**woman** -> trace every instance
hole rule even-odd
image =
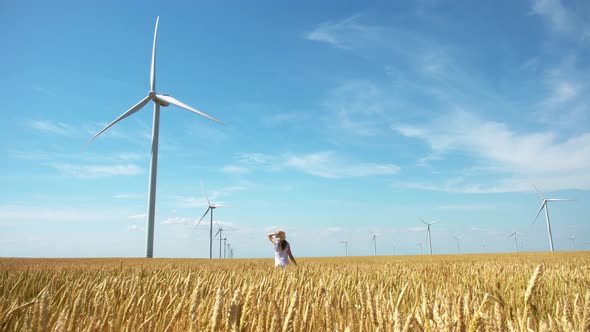
[[[289,243],[286,240],[285,232],[280,230],[275,233],[269,233],[268,238],[273,244],[275,252],[275,267],[279,267],[283,268],[289,264],[289,258],[296,266],[297,264],[291,252]]]

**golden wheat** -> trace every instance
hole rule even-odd
[[[316,331],[323,330],[358,331],[590,331],[590,254],[586,252],[573,253],[498,255],[472,255],[423,257],[301,258],[300,265],[281,270],[273,269],[271,260],[259,259],[246,260],[102,259],[0,259],[0,331],[250,331]]]

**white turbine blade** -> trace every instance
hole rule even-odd
[[[209,212],[210,208],[208,206],[208,208],[201,218],[200,218],[193,231],[194,232],[199,224],[200,224],[203,219],[207,214]]]
[[[545,199],[548,201],[574,201],[574,199],[557,199],[551,198],[553,199]]]
[[[533,225],[535,223],[539,215],[545,206],[546,202],[546,200],[544,200],[540,208],[533,221]]]
[[[156,20],[154,36],[153,43],[152,58],[150,72],[150,81],[151,91],[155,91],[156,87],[155,81],[156,79],[155,68],[156,54],[157,29],[158,30],[159,15]]]
[[[231,205],[223,204],[217,204],[213,203],[212,206],[216,207],[214,208],[223,207],[231,207]]]
[[[438,222],[439,221],[434,221],[432,222],[431,222],[427,225],[431,225]]]
[[[87,145],[91,143],[94,139],[114,125],[125,118],[133,114],[138,111],[144,106],[151,100],[151,96],[147,95],[149,96],[146,97],[128,110],[108,125],[99,132],[88,141],[85,145]]]
[[[426,225],[427,225],[429,224],[422,219],[419,219],[420,221]]]
[[[196,114],[200,115],[209,119],[217,122],[221,124],[223,124],[223,122],[217,119],[197,110],[172,97],[158,94],[157,93],[156,98],[157,100],[165,102],[174,105],[192,112]]]
[[[537,193],[541,198],[541,199],[545,200],[546,199],[544,195],[539,191],[537,187],[533,185],[534,188]]]
[[[215,239],[219,233],[220,231],[219,229],[214,236],[213,238]]]
[[[204,194],[208,203],[208,206],[211,207],[211,204],[209,200],[205,190],[202,182],[201,181],[201,186]]]
[[[511,233],[507,238],[507,239],[515,235],[517,233],[515,232]]]

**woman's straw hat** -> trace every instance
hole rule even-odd
[[[280,230],[276,232],[276,236],[278,239],[282,241],[286,239],[286,236],[284,231]]]

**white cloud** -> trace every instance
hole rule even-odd
[[[300,155],[291,154],[286,156],[285,161],[285,165],[309,174],[325,178],[361,177],[368,176],[390,175],[395,174],[399,171],[399,166],[392,164],[362,163],[353,163],[337,158],[333,151],[322,152]]]
[[[360,46],[369,41],[379,40],[380,38],[379,28],[365,24],[359,23],[360,15],[355,15],[339,21],[331,22],[325,22],[320,24],[307,34],[306,39],[314,41],[323,42],[335,47],[346,49]]]
[[[126,218],[130,219],[145,219],[147,218],[147,214],[143,213],[144,214],[131,215]]]
[[[109,165],[91,165],[69,164],[54,164],[53,167],[60,171],[63,175],[68,176],[85,179],[119,176],[131,176],[143,173],[143,169],[135,164]]]
[[[67,136],[74,134],[75,129],[72,127],[64,123],[48,120],[38,120],[34,121],[30,121],[26,124],[31,128],[35,129],[43,133],[55,134]]]
[[[407,183],[406,186],[420,189],[465,192],[494,192],[530,190],[531,181],[542,181],[545,187],[553,190],[564,189],[590,189],[590,176],[587,171],[590,167],[590,132],[566,138],[561,138],[553,132],[541,132],[521,134],[511,130],[503,123],[483,120],[473,114],[465,112],[455,112],[444,116],[440,121],[408,131],[407,126],[393,127],[398,133],[421,139],[427,142],[433,151],[442,154],[456,151],[467,152],[477,160],[489,174],[506,174],[510,176],[491,184],[473,184],[460,178],[445,184],[433,184]]]
[[[141,198],[145,196],[143,194],[125,193],[120,193],[112,196],[113,198],[122,199],[132,199]]]
[[[566,32],[571,31],[573,27],[572,24],[573,19],[568,11],[563,5],[560,0],[535,0],[532,9],[533,13],[538,15],[548,20],[552,27],[559,31]]]
[[[144,227],[134,224],[128,226],[128,231],[138,231],[142,232],[144,231]]]
[[[226,173],[235,174],[244,174],[249,172],[249,169],[245,167],[236,165],[226,165],[222,168],[222,172]]]
[[[195,223],[195,218],[181,217],[171,217],[173,218],[168,218],[161,222],[161,224],[175,224],[190,225]]]

